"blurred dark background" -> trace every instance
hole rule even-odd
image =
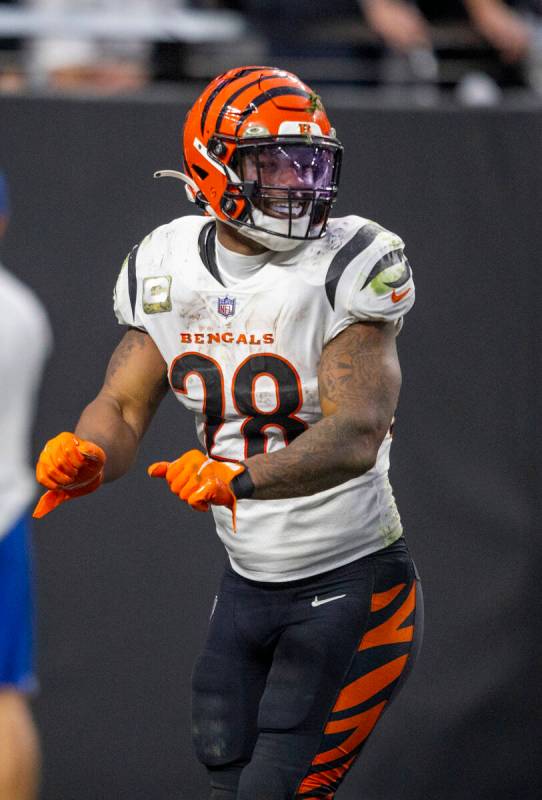
[[[541,508],[540,351],[542,114],[537,106],[505,104],[493,109],[393,109],[360,102],[317,84],[346,150],[342,186],[335,214],[357,213],[377,220],[405,238],[419,296],[399,341],[404,380],[392,457],[392,478],[412,552],[422,575],[427,603],[426,636],[421,659],[401,696],[381,722],[339,798],[355,800],[537,800],[542,794],[542,778],[535,743],[539,740],[538,669],[540,650],[538,629]],[[39,599],[39,672],[42,690],[34,705],[44,745],[44,800],[193,800],[206,797],[206,777],[190,750],[190,672],[203,639],[224,553],[213,531],[211,516],[192,513],[146,476],[145,466],[155,459],[173,457],[196,443],[193,421],[173,398],[167,397],[148,433],[135,470],[124,479],[53,513],[35,525]],[[153,227],[191,210],[178,181],[152,181],[153,170],[179,166],[181,129],[188,102],[196,98],[197,89],[186,88],[184,99],[142,98],[107,100],[70,97],[0,96],[0,154],[12,188],[13,213],[1,260],[37,290],[50,312],[57,344],[43,388],[35,440],[36,448],[57,432],[72,428],[82,407],[99,389],[107,358],[122,334],[112,313],[112,289],[124,255]]]
[[[443,95],[453,97],[462,105],[497,105],[504,90],[521,89],[542,98],[542,0],[332,0],[210,0],[0,0],[0,92],[15,93],[47,89],[56,92],[84,91],[103,96],[175,87],[181,82],[209,79],[238,64],[275,64],[301,74],[307,82],[316,81],[366,90],[378,87],[422,105],[433,104]]]

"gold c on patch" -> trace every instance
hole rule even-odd
[[[153,314],[171,311],[172,307],[170,294],[171,288],[172,277],[168,275],[166,276],[157,276],[144,278],[143,283],[143,296],[142,301],[144,314]]]

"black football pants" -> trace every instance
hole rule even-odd
[[[306,579],[285,583],[262,583],[246,580],[227,567],[216,602],[205,647],[195,666],[193,681],[193,735],[197,757],[209,769],[212,800],[283,800],[323,798],[330,799],[356,759],[385,708],[399,690],[415,659],[423,628],[423,604],[420,585],[403,539],[389,547],[345,566]]]

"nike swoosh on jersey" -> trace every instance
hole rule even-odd
[[[346,594],[343,594],[329,598],[325,598],[321,600],[318,600],[318,596],[315,597],[311,604],[312,607],[317,607],[324,604],[340,599],[346,597]]]
[[[398,293],[397,293],[395,289],[393,290],[391,295],[391,299],[393,303],[397,303],[401,301],[402,299],[408,295],[411,290],[411,286],[402,292]]]

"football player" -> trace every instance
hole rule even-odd
[[[181,217],[155,230],[133,248],[122,267],[115,289],[116,317],[129,329],[111,358],[101,392],[83,412],[74,432],[63,432],[46,444],[37,466],[37,479],[48,489],[36,507],[36,517],[123,474],[134,461],[139,443],[168,386],[195,415],[201,447],[149,466],[149,475],[165,480],[174,495],[197,511],[211,510],[230,559],[214,605],[206,646],[195,667],[193,681],[193,734],[197,755],[209,771],[212,800],[272,800],[332,797],[411,668],[420,637],[422,610],[419,583],[404,540],[388,474],[391,431],[401,380],[395,339],[414,300],[414,286],[402,239],[374,222],[356,215],[333,219],[329,216],[337,194],[342,148],[318,95],[294,75],[276,68],[254,66],[234,69],[213,80],[189,111],[184,128],[184,172],[160,172],[180,179],[201,214]]]

